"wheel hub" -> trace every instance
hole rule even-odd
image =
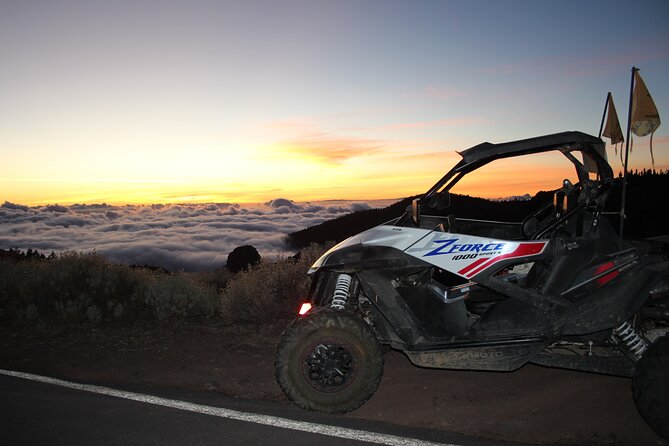
[[[307,351],[303,363],[303,373],[311,386],[320,391],[327,392],[332,392],[339,391],[348,386],[353,380],[356,374],[356,362],[354,357],[347,347],[336,342],[326,341],[318,344],[312,349]]]

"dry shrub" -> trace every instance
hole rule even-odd
[[[167,320],[180,320],[191,317],[210,317],[216,315],[218,298],[214,287],[200,282],[186,273],[170,274],[108,263],[100,254],[68,252],[50,259],[41,259],[17,262],[9,259],[0,259],[0,322],[7,325],[26,326],[80,323],[125,322],[150,319]]]
[[[70,252],[47,259],[39,259],[17,262],[10,259],[0,259],[0,322],[5,326],[30,327],[40,325],[49,326],[67,324],[131,323],[135,321],[154,320],[178,322],[191,318],[214,317],[221,309],[224,321],[232,325],[269,325],[278,320],[294,316],[302,299],[306,298],[311,281],[307,274],[308,269],[325,249],[319,245],[311,245],[295,258],[284,258],[274,263],[263,262],[230,278],[229,273],[168,273],[108,263],[100,254]]]
[[[320,245],[313,244],[301,251],[297,259],[293,258],[282,258],[275,262],[269,262],[263,261],[250,269],[239,273],[231,279],[221,296],[221,311],[223,319],[229,324],[248,325],[262,325],[271,324],[277,320],[289,318],[296,315],[299,305],[309,292],[310,279],[307,275],[308,269],[319,256],[327,249]]]
[[[191,317],[210,317],[214,315],[218,298],[213,288],[205,285],[184,274],[172,274],[160,277],[155,277],[149,283],[145,290],[144,301],[152,310],[154,316],[161,321],[173,319],[183,319]]]
[[[121,317],[141,309],[135,303],[135,293],[142,283],[142,277],[126,266],[109,264],[103,257],[95,253],[83,254],[69,252],[49,259],[39,259],[19,262],[5,261],[0,265],[0,302],[3,308],[0,318],[7,322],[20,323],[49,323],[54,321],[69,322],[97,322]]]

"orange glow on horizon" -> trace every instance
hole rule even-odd
[[[114,161],[100,167],[100,176],[96,178],[80,175],[78,166],[63,167],[64,173],[57,176],[48,173],[48,166],[35,166],[32,178],[18,170],[14,176],[0,175],[0,203],[5,201],[32,206],[51,204],[94,204],[105,203],[113,205],[138,204],[201,203],[261,203],[278,198],[287,198],[298,202],[333,200],[374,200],[399,199],[424,193],[461,158],[454,150],[413,150],[391,147],[370,151],[366,145],[347,151],[332,151],[319,155],[320,146],[313,147],[270,143],[244,147],[243,154],[207,153],[182,163],[175,161],[151,161],[146,155],[140,158],[141,163],[123,168],[122,162]],[[453,193],[492,199],[524,195],[557,188],[565,177],[577,182],[573,167],[561,154],[543,154],[545,159],[538,164],[533,156],[498,160],[464,177],[453,189]],[[661,139],[657,145],[659,150],[668,143]],[[666,169],[667,165],[657,163],[656,170]],[[615,171],[617,159],[611,159]]]
[[[347,187],[337,184],[301,190],[297,189],[232,191],[225,191],[218,188],[201,186],[194,189],[173,189],[164,187],[154,188],[145,186],[139,188],[102,186],[89,184],[72,193],[65,183],[63,190],[48,182],[39,182],[39,187],[31,193],[30,189],[24,187],[21,193],[6,195],[3,200],[23,205],[36,206],[51,204],[69,205],[74,204],[100,204],[121,205],[130,204],[134,205],[188,203],[260,203],[279,198],[286,198],[299,202],[333,200],[368,200],[399,199],[424,193],[438,178],[420,178],[408,176],[407,177],[382,180],[359,180],[355,188]],[[536,191],[554,189],[558,184],[559,174],[543,176],[538,174],[533,178],[525,178],[521,183],[512,178],[497,177],[494,182],[496,186],[492,191],[487,180],[480,183],[476,182],[466,186],[459,184],[454,188],[453,193],[486,198],[497,198],[514,195],[532,194]],[[555,181],[546,182],[546,176],[552,177]]]

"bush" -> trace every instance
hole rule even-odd
[[[136,290],[141,282],[141,278],[127,267],[108,264],[99,254],[79,254],[70,252],[47,260],[43,259],[17,262],[5,259],[0,266],[0,302],[4,310],[0,317],[3,321],[15,323],[62,321],[69,322],[82,322],[87,321],[96,323],[103,319],[121,318],[128,310],[134,309],[131,304]]]
[[[23,281],[35,277],[36,262],[19,262],[5,258],[0,260],[0,320],[5,324],[19,320],[27,320],[31,321],[35,319],[38,311],[36,303],[38,299],[33,299],[31,291],[21,284]]]
[[[189,274],[193,279],[214,289],[218,294],[226,287],[228,282],[234,275],[225,266],[212,271],[194,272]]]
[[[0,259],[0,321],[5,325],[29,325],[114,322],[130,322],[141,319],[157,319],[162,321],[192,317],[210,317],[216,314],[217,295],[213,287],[197,282],[185,273],[170,274],[108,263],[103,257],[95,253],[84,254],[69,252],[52,258],[21,261],[6,258]]]
[[[131,323],[138,320],[183,321],[192,318],[214,317],[221,310],[224,322],[233,325],[250,325],[256,327],[294,316],[302,300],[307,296],[310,284],[307,270],[323,251],[323,247],[313,244],[294,257],[280,259],[276,262],[262,262],[231,277],[228,271],[209,273],[169,273],[108,263],[100,254],[70,252],[53,257],[18,261],[12,258],[0,258],[0,324],[5,327],[57,326],[74,324]]]
[[[202,317],[210,317],[214,315],[218,298],[213,289],[183,275],[172,274],[150,282],[144,293],[144,301],[152,310],[154,316],[161,321],[175,318]]]
[[[224,321],[230,324],[261,325],[270,324],[280,319],[285,319],[295,316],[300,303],[307,296],[310,285],[310,279],[307,275],[308,269],[325,249],[319,245],[313,244],[306,248],[296,257],[279,259],[276,263],[262,262],[248,270],[239,273],[229,281],[226,289],[222,292],[221,301],[221,311]]]
[[[41,272],[38,279],[39,291],[32,294],[40,296],[41,314],[51,310],[51,304],[56,308],[55,316],[62,320],[76,322],[91,322],[96,323],[102,320],[133,319],[148,312],[142,302],[137,299],[138,293],[145,285],[146,275],[123,265],[111,265],[100,255],[95,253],[85,254],[68,252],[49,262],[41,262]]]
[[[246,270],[250,267],[257,265],[260,261],[261,257],[255,247],[248,245],[243,245],[245,246],[236,247],[228,256],[226,265],[229,271],[233,273],[237,273],[241,271]]]

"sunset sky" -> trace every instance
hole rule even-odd
[[[654,1],[252,1],[64,1],[0,0],[0,200],[27,205],[90,203],[262,202],[280,197],[296,200],[399,198],[423,192],[460,158],[455,152],[484,141],[501,142],[573,129],[597,135],[607,92],[612,92],[623,127],[626,123],[631,66],[637,66],[665,122],[654,135],[656,168],[669,170],[669,1]],[[631,168],[650,167],[648,137],[635,140]],[[497,196],[540,188],[542,166],[537,166],[538,175],[513,190],[498,189]],[[616,173],[621,167],[610,148],[609,157]]]

